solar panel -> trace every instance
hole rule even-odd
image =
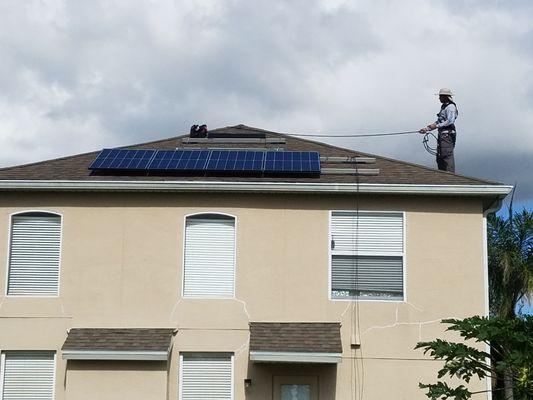
[[[212,150],[206,169],[208,171],[215,171],[220,172],[229,171],[252,172],[262,172],[265,151],[256,151],[224,150]]]
[[[138,150],[116,149],[103,149],[90,166],[89,169],[93,170],[96,169],[119,170],[133,170],[137,171],[142,170],[146,170],[156,151],[157,150]]]
[[[190,149],[188,150],[158,150],[147,169],[154,171],[203,171],[205,168],[209,158],[210,150],[204,150]]]
[[[169,172],[173,171],[222,172],[245,172],[279,174],[320,174],[320,158],[318,152],[243,150],[229,150],[223,149],[217,150],[195,149],[159,150],[103,149],[90,166],[90,170],[117,170],[140,171],[162,171]]]
[[[268,151],[266,155],[264,166],[264,171],[268,173],[320,173],[320,158],[318,152],[279,151]]]

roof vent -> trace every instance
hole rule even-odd
[[[190,129],[190,137],[193,138],[206,138],[208,134],[207,124],[202,124],[204,125],[192,125]]]

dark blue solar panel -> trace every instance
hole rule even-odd
[[[320,160],[318,152],[307,152],[285,151],[270,151],[266,153],[264,168],[264,171],[268,173],[320,173]]]
[[[123,170],[146,171],[197,171],[220,172],[262,172],[280,174],[299,174],[320,173],[320,162],[319,153],[315,152],[236,150],[214,150],[192,149],[168,150],[139,150],[117,149],[104,149],[93,162],[88,169],[95,170]]]
[[[216,150],[212,150],[206,169],[208,171],[216,171],[220,172],[229,171],[254,172],[262,172],[265,151]]]
[[[138,150],[116,149],[103,149],[88,169],[131,170],[146,170],[156,151],[157,150]]]
[[[203,150],[191,149],[189,150],[158,150],[148,168],[148,170],[169,171],[175,170],[190,171],[202,171],[205,169],[209,156],[210,150]]]

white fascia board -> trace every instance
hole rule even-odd
[[[402,194],[435,195],[497,196],[505,196],[511,192],[514,186],[508,185],[440,185],[418,184],[395,184],[341,183],[310,183],[288,182],[231,182],[209,181],[92,181],[34,180],[0,180],[0,190],[31,190],[60,191],[128,191],[187,192],[240,192],[313,193],[357,193]]]
[[[102,351],[80,350],[62,350],[62,358],[68,360],[127,360],[136,361],[134,360],[143,361],[166,361],[168,358],[168,351]]]
[[[342,359],[342,354],[340,353],[293,352],[282,352],[260,351],[250,351],[250,360],[256,362],[281,363],[324,363],[333,364],[340,363]]]

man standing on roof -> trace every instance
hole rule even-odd
[[[438,94],[440,102],[442,103],[440,111],[437,115],[437,120],[426,127],[419,130],[421,135],[438,128],[437,149],[437,153],[436,158],[438,169],[455,173],[454,149],[456,141],[456,134],[455,121],[458,115],[458,110],[456,105],[452,98],[453,94],[451,90],[447,88],[441,88]]]

